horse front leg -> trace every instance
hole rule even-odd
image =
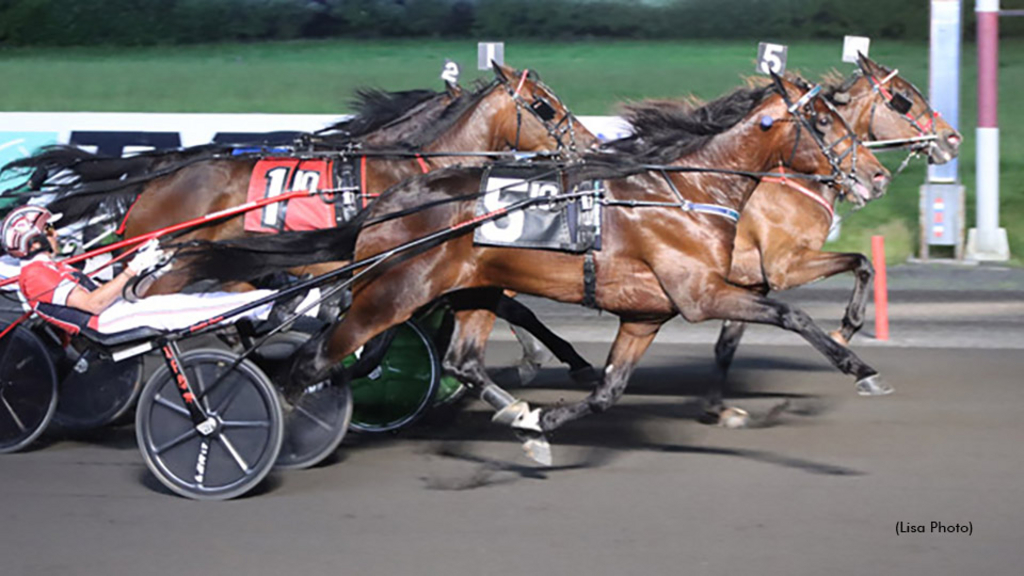
[[[797,333],[821,353],[840,371],[856,378],[856,392],[863,396],[876,396],[889,394],[894,390],[882,381],[878,372],[847,348],[834,341],[818,327],[808,315],[800,309],[732,285],[720,279],[709,278],[700,283],[700,290],[682,290],[672,289],[669,294],[678,309],[690,321],[709,319],[737,320],[772,325]]]
[[[497,412],[492,420],[505,424],[511,424],[530,409],[528,405],[500,387],[487,374],[485,364],[485,348],[496,318],[494,311],[502,294],[501,289],[474,289],[457,292],[447,297],[455,315],[456,327],[442,363],[444,371],[467,385]]]
[[[767,256],[765,266],[770,286],[775,290],[783,290],[807,284],[814,281],[850,271],[855,273],[855,284],[840,329],[832,332],[830,336],[841,345],[848,346],[850,339],[863,327],[869,286],[874,276],[874,271],[870,262],[864,255],[857,253],[843,253],[823,252],[815,250],[804,250],[788,255],[784,259]]]

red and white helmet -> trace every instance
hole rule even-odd
[[[12,256],[18,258],[25,258],[33,251],[36,244],[40,242],[46,243],[46,225],[60,218],[42,206],[22,206],[10,212],[4,220],[0,229],[0,240],[5,251]]]

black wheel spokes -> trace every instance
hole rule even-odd
[[[230,407],[244,387],[242,385],[244,381],[238,378],[229,378],[225,377],[220,383],[220,385],[228,385],[224,398],[208,413],[219,415],[224,414]],[[226,384],[225,380],[231,380]]]
[[[13,408],[4,396],[3,392],[4,391],[0,390],[0,400],[7,411],[10,414],[11,418],[15,424],[21,431],[23,433],[27,431],[27,427],[25,425],[21,420]]]
[[[200,366],[191,366],[191,372],[194,378],[192,381],[196,383],[196,388],[195,392],[197,397],[197,401],[201,403],[202,408],[205,412],[208,415],[212,414],[207,396],[207,388],[201,364]]]
[[[237,450],[226,434],[222,432],[217,438],[225,449],[231,456],[241,471],[247,476],[251,474],[253,470]]]
[[[172,401],[160,394],[157,394],[154,399],[154,403],[169,409],[173,412],[180,415],[184,418],[191,421],[191,417],[188,411],[184,408],[176,404]]]
[[[308,410],[296,404],[294,410],[313,422],[318,426],[328,431],[332,431],[334,429],[331,425],[315,415]]]
[[[159,456],[168,450],[185,442],[199,435],[195,428],[190,428],[175,438],[158,446],[154,446],[154,453]]]

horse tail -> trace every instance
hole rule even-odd
[[[196,280],[211,279],[221,282],[246,282],[296,267],[327,262],[351,260],[354,255],[357,238],[369,211],[363,211],[353,219],[338,227],[322,230],[295,232],[256,236],[224,241],[191,241],[182,245],[176,254],[176,258],[187,258],[186,270],[191,278]]]
[[[116,180],[146,172],[151,168],[155,161],[154,156],[140,156],[123,158],[88,152],[70,145],[54,145],[45,147],[34,155],[9,162],[0,169],[0,175],[8,171],[19,171],[33,174],[33,180],[39,179],[41,174],[44,179],[38,180],[39,186],[47,179],[63,173],[67,180],[82,182],[93,182],[111,180]]]

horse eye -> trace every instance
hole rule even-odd
[[[817,119],[817,123],[823,128],[828,126],[831,122],[831,118],[828,116],[820,115]]]

